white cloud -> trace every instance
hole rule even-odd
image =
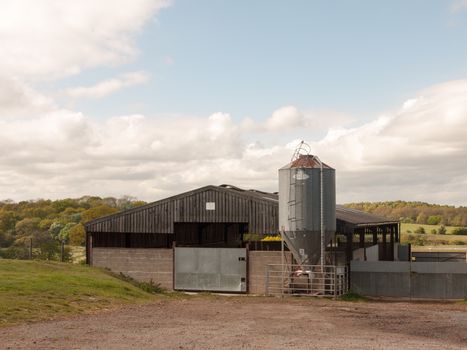
[[[33,87],[35,82],[58,78],[77,73],[86,68],[119,64],[133,58],[137,53],[133,36],[168,2],[153,0],[111,0],[89,1],[16,0],[3,2],[0,6],[0,43],[3,53],[0,58],[0,194],[2,198],[27,199],[42,197],[55,198],[88,194],[117,196],[130,194],[146,200],[153,200],[206,184],[232,183],[239,186],[277,191],[277,169],[288,162],[292,153],[291,146],[301,139],[309,140],[317,137],[316,131],[327,131],[326,136],[309,144],[321,159],[337,169],[338,198],[340,202],[358,200],[413,199],[466,205],[467,181],[467,137],[467,80],[453,81],[428,88],[403,104],[397,112],[383,114],[371,122],[357,127],[350,127],[353,118],[341,113],[325,110],[308,110],[292,106],[280,107],[261,123],[250,118],[238,122],[227,113],[218,112],[205,117],[128,115],[94,120],[76,111],[65,109]],[[132,85],[143,83],[147,78],[143,72],[111,79],[92,86],[68,89],[67,93],[76,98],[98,98]]]
[[[314,131],[325,131],[332,127],[349,125],[355,120],[351,116],[331,110],[303,110],[291,105],[277,108],[264,122],[257,122],[251,119],[245,119],[242,123],[242,129],[246,131],[283,133],[288,132],[297,132],[300,128],[303,132]]]
[[[337,136],[331,133],[321,141],[313,144],[314,150],[338,169],[341,183],[340,190],[341,198],[356,200],[365,196],[370,199],[395,199],[399,198],[438,201],[446,203],[465,203],[467,163],[465,155],[467,151],[467,140],[464,135],[467,128],[467,80],[460,80],[434,86],[420,92],[419,96],[407,103],[397,112],[391,115],[382,116],[376,120],[359,128],[341,131]]]
[[[116,78],[111,79],[100,82],[92,86],[82,86],[70,88],[64,91],[65,95],[74,98],[91,98],[96,99],[105,97],[125,88],[130,87],[136,85],[142,84],[148,81],[149,77],[148,73],[142,72],[135,72],[123,74]]]
[[[0,75],[24,77],[38,79],[50,79],[78,73],[83,69],[103,65],[115,65],[132,59],[138,52],[133,43],[133,37],[154,14],[170,2],[163,0],[101,0],[97,1],[85,0],[81,1],[69,0],[3,0],[0,5],[0,45],[2,52],[0,59]]]
[[[41,94],[19,80],[14,78],[8,78],[0,76],[0,117],[14,117],[28,115],[31,113],[43,112],[55,107],[52,100]]]
[[[467,0],[454,0],[451,4],[451,11],[454,12],[459,12],[463,10],[467,7]]]
[[[303,126],[304,122],[304,117],[303,113],[298,110],[295,106],[285,106],[273,112],[270,118],[267,119],[266,124],[266,129],[273,131],[279,131],[290,128],[294,128],[298,127]]]
[[[56,108],[29,118],[0,118],[0,163],[0,192],[3,198],[28,199],[28,198],[78,196],[86,194],[113,195],[131,194],[146,200],[153,200],[203,185],[229,183],[248,188],[255,188],[273,191],[277,190],[277,169],[289,161],[293,146],[300,139],[307,138],[308,132],[298,129],[288,143],[274,143],[273,132],[263,134],[262,143],[252,141],[252,134],[242,131],[242,121],[236,122],[226,113],[215,113],[206,117],[172,116],[152,118],[140,115],[122,116],[96,121],[73,111]],[[309,143],[322,160],[337,168],[338,198],[340,202],[358,200],[412,199],[465,205],[467,162],[465,156],[467,149],[467,81],[453,81],[425,89],[394,113],[382,115],[373,121],[359,127],[333,129],[321,140]]]

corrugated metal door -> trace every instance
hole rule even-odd
[[[187,247],[175,247],[174,282],[174,289],[179,290],[230,292],[247,292],[247,254],[245,248],[209,248]]]

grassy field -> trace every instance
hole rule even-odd
[[[457,227],[447,226],[446,229],[446,235],[432,234],[432,229],[437,231],[440,225],[426,225],[402,223],[401,226],[401,243],[410,243],[414,246],[450,246],[467,247],[467,236],[463,235],[453,235],[452,232]],[[426,233],[424,234],[415,234],[414,232],[418,227],[423,227]]]
[[[72,314],[90,312],[101,309],[113,308],[120,305],[132,303],[143,303],[156,300],[158,296],[147,293],[131,284],[114,277],[100,269],[79,265],[53,262],[27,261],[0,259],[0,326],[10,325],[27,321],[34,321],[53,318]]]
[[[401,223],[401,232],[404,233],[414,233],[415,230],[420,227],[423,227],[426,233],[429,234],[433,229],[437,231],[441,225],[431,225],[417,224],[405,223]],[[458,228],[459,227],[449,226],[445,226],[446,230],[446,234],[452,234],[452,233],[454,229]]]

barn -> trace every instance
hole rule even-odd
[[[280,263],[282,258],[280,242],[264,242],[262,237],[279,234],[278,203],[278,194],[254,190],[246,190],[230,185],[203,187],[132,209],[90,221],[86,225],[86,256],[88,264],[108,268],[115,272],[125,274],[139,280],[151,280],[160,284],[167,289],[242,292],[264,294],[268,283],[265,273],[267,266]],[[334,238],[326,248],[326,254],[333,264],[349,265],[351,260],[398,260],[399,222],[337,205],[336,210],[336,223],[337,231]],[[291,254],[286,252],[286,258],[292,260]]]

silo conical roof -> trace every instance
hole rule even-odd
[[[320,168],[320,164],[318,160],[316,159],[314,155],[302,154],[300,154],[298,158],[295,159],[285,166],[280,169],[299,168]],[[323,168],[332,169],[334,169],[328,165],[324,163],[323,164]]]

